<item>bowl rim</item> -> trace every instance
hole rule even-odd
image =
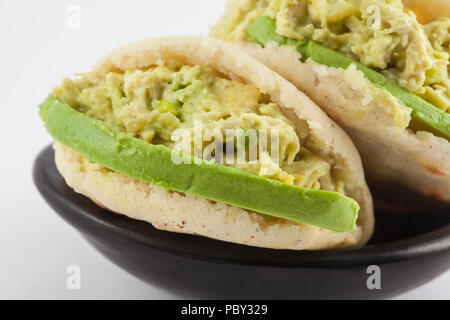
[[[216,263],[226,263],[272,267],[333,268],[348,268],[393,263],[407,260],[423,258],[429,255],[450,251],[450,224],[427,233],[408,238],[385,243],[369,245],[361,248],[337,250],[309,251],[301,251],[255,247],[207,238],[202,236],[157,230],[150,223],[134,220],[123,215],[116,214],[100,207],[91,200],[75,192],[65,184],[64,180],[57,170],[54,161],[54,152],[51,145],[43,149],[36,158],[33,169],[33,181],[46,202],[65,220],[78,230],[93,237],[101,235],[105,237],[118,237],[153,250],[157,250],[186,258]]]

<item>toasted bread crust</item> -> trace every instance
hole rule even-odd
[[[434,21],[440,17],[450,17],[450,0],[427,0],[429,1],[421,0],[403,0],[404,5],[406,11],[410,10],[414,12],[419,22],[423,24],[427,24]]]

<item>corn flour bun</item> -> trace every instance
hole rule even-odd
[[[402,0],[405,6],[405,10],[410,10],[414,12],[419,22],[423,24],[427,24],[435,20],[440,17],[445,16],[450,17],[450,0]]]
[[[337,233],[317,227],[271,217],[228,205],[185,194],[163,190],[162,188],[138,181],[89,162],[80,153],[55,142],[55,158],[58,169],[70,187],[111,211],[122,214],[134,219],[146,221],[161,230],[200,235],[221,240],[254,246],[279,249],[312,250],[363,246],[372,235],[374,224],[372,200],[366,183],[359,154],[347,135],[311,100],[287,81],[249,55],[220,40],[191,36],[179,36],[149,39],[121,47],[108,54],[97,63],[93,70],[103,75],[112,71],[123,71],[163,64],[175,66],[188,65],[206,65],[221,73],[224,77],[257,87],[273,101],[279,105],[283,112],[294,124],[300,137],[304,137],[304,144],[310,150],[328,160],[332,167],[333,173],[344,181],[346,194],[357,201],[361,207],[357,224],[357,230],[351,233]]]

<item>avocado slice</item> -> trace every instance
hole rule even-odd
[[[306,189],[262,177],[240,170],[187,156],[178,155],[188,161],[178,165],[172,161],[172,150],[162,145],[153,145],[142,140],[127,135],[101,122],[79,112],[50,95],[40,106],[40,114],[49,133],[58,141],[80,152],[90,160],[112,170],[145,182],[162,187],[167,190],[173,190],[224,203],[276,217],[321,227],[337,232],[351,232],[355,230],[359,207],[357,202],[336,192]]]
[[[358,70],[362,72],[368,80],[377,86],[386,90],[399,100],[412,109],[412,120],[409,128],[416,130],[424,130],[432,133],[436,135],[450,140],[450,115],[442,110],[436,107],[414,94],[404,89],[395,82],[382,74],[336,51],[326,47],[312,40],[300,40],[288,38],[280,35],[276,32],[276,21],[266,16],[261,16],[254,21],[247,27],[246,32],[247,36],[250,41],[256,42],[264,46],[271,42],[274,42],[281,46],[292,46],[300,53],[303,61],[309,58],[318,63],[337,68],[347,69],[351,64],[355,64]]]

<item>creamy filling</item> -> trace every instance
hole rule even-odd
[[[154,144],[162,144],[173,149],[272,179],[306,188],[337,191],[345,194],[343,184],[333,178],[331,166],[326,160],[314,154],[304,147],[292,124],[283,114],[277,104],[271,102],[257,88],[221,77],[210,68],[201,66],[184,66],[180,68],[173,68],[162,65],[142,70],[131,70],[124,73],[111,72],[104,76],[94,73],[82,74],[73,79],[63,79],[62,83],[53,90],[53,94],[63,102],[88,115],[132,136]]]

